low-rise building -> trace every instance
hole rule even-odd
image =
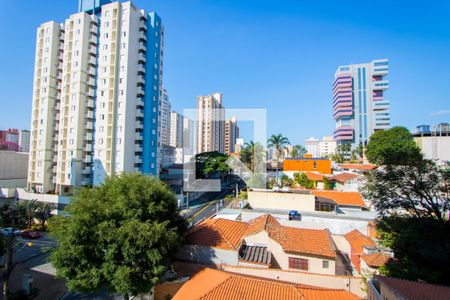
[[[240,299],[251,300],[259,300],[263,299],[270,300],[277,300],[281,299],[292,300],[317,300],[321,299],[334,300],[355,300],[360,298],[349,292],[341,289],[329,289],[267,279],[258,277],[226,272],[207,268],[201,269],[181,287],[172,299],[175,300],[225,299],[234,300]]]
[[[450,161],[450,127],[448,123],[442,123],[432,127],[431,129],[429,125],[423,125],[417,126],[417,129],[415,133],[413,133],[414,139],[416,143],[422,151],[426,159],[430,159],[437,160],[441,162]]]
[[[332,170],[331,166],[332,164],[331,160],[324,158],[320,158],[312,157],[312,155],[307,154],[302,158],[288,158],[283,161],[283,172],[289,174],[289,172],[293,173],[294,172],[318,172],[322,174],[331,174]]]
[[[344,173],[337,174],[330,178],[335,182],[334,188],[335,190],[342,191],[355,191],[355,192],[359,190],[359,178],[358,174],[352,173],[342,172]]]
[[[224,219],[207,219],[193,227],[187,235],[186,243],[179,255],[183,259],[208,264],[218,264],[248,266],[263,268],[271,267],[286,270],[299,270],[313,273],[335,275],[336,271],[336,248],[328,230],[296,228],[281,225],[275,218],[267,214],[247,222],[243,222]]]
[[[377,168],[377,166],[372,164],[354,164],[348,163],[346,164],[339,164],[338,167],[340,171],[344,171],[351,172],[357,174],[364,175],[373,170]]]

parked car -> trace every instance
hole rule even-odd
[[[302,217],[300,213],[296,210],[290,210],[288,216],[289,220],[296,220],[300,221]]]
[[[13,227],[5,227],[0,229],[0,234],[2,234],[4,236],[8,236],[12,235],[17,236],[21,234],[21,230],[17,228]]]
[[[27,230],[23,231],[21,235],[23,238],[32,239],[36,239],[41,237],[41,234],[39,232],[30,230]]]

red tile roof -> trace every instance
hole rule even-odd
[[[271,238],[280,244],[284,251],[334,258],[336,257],[335,246],[330,234],[328,230],[308,229],[281,226],[275,218],[268,214],[259,217],[253,220],[248,223],[223,219],[207,219],[197,225],[188,232],[186,243],[230,250],[237,250],[241,244],[243,238],[250,235],[256,234],[265,230]]]
[[[284,251],[288,252],[292,252],[310,255],[314,255],[327,257],[335,259],[336,255],[336,251],[334,243],[328,230],[310,229],[298,228],[282,226],[278,226],[276,227],[271,227],[268,233],[270,237],[281,245]]]
[[[353,179],[358,177],[358,175],[357,174],[347,173],[343,173],[332,176],[332,179],[341,183],[345,183],[345,182]]]
[[[385,264],[393,258],[385,253],[375,252],[376,253],[369,254],[365,254],[361,255],[361,259],[370,267],[376,268],[380,267]]]
[[[399,294],[405,299],[412,300],[423,300],[421,299],[433,300],[450,299],[450,287],[431,284],[400,279],[389,277],[376,276],[375,278],[379,281],[384,285],[388,286],[390,289],[395,291]]]
[[[243,236],[247,236],[255,234],[267,229],[268,228],[274,226],[278,226],[281,224],[274,217],[269,214],[266,214],[261,216],[250,221],[246,231]]]
[[[186,243],[206,246],[231,250],[236,250],[239,246],[241,242],[241,239],[248,226],[248,223],[218,218],[219,219],[206,219],[202,222],[191,229],[187,234]]]
[[[345,234],[345,237],[349,243],[352,249],[352,254],[362,254],[363,252],[363,247],[376,247],[376,243],[371,239],[363,234],[359,231],[355,229]]]
[[[311,172],[307,172],[305,173],[308,179],[314,181],[323,181],[323,178],[324,176],[320,174]]]
[[[311,191],[316,197],[320,197],[330,199],[337,203],[339,205],[346,205],[353,206],[366,207],[366,206],[359,192],[353,192],[331,191],[325,191],[311,190]]]
[[[335,289],[328,289],[297,284],[260,278],[205,268],[196,273],[192,278],[183,285],[173,298],[173,300],[244,300],[259,300],[263,299],[268,300],[277,300],[281,299],[286,300],[336,300],[340,299],[345,300],[361,299],[347,291]]]
[[[378,167],[376,165],[368,164],[341,164],[339,165],[341,168],[348,169],[358,170],[365,171],[369,171],[374,169]]]

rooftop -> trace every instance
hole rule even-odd
[[[425,299],[429,300],[448,299],[450,298],[450,287],[443,286],[425,283],[406,280],[389,277],[375,276],[376,280],[387,286],[391,289],[402,295],[404,299],[413,300],[420,300]]]
[[[243,299],[250,300],[259,300],[263,299],[270,300],[276,300],[280,299],[287,300],[326,300],[348,300],[359,299],[358,297],[346,291],[337,289],[328,289],[266,279],[221,271],[207,268],[204,268],[194,275],[190,280],[185,283],[173,298],[175,300],[194,300],[198,299],[211,300],[239,300]]]
[[[392,259],[392,257],[384,253],[378,252],[374,252],[376,253],[366,254],[362,255],[361,258],[369,267],[373,267],[376,268],[380,267],[385,264]]]
[[[336,181],[341,183],[345,183],[345,182],[353,179],[358,177],[358,175],[350,173],[345,173],[345,172],[333,176],[332,179]]]
[[[345,234],[345,237],[349,243],[352,249],[352,251],[356,254],[362,254],[363,252],[363,247],[376,247],[376,243],[371,239],[363,234],[359,231],[355,229]]]
[[[242,245],[240,249],[239,250],[239,260],[241,261],[266,265],[270,265],[271,261],[271,254],[267,249],[267,247]]]
[[[318,181],[323,181],[323,178],[324,176],[320,174],[311,172],[307,172],[305,173],[307,177],[309,180]]]
[[[368,164],[339,164],[339,167],[345,169],[350,169],[364,171],[369,171],[374,169],[378,167],[376,165]]]
[[[366,207],[366,206],[359,192],[354,192],[332,191],[326,191],[312,190],[312,192],[316,197],[329,199],[334,201],[336,204],[340,205],[357,206],[362,207]]]

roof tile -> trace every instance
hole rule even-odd
[[[339,205],[346,205],[355,206],[366,207],[366,206],[359,192],[353,192],[331,191],[323,191],[314,190],[310,191],[317,197],[320,197],[330,199],[337,203]]]
[[[400,279],[389,277],[376,276],[376,279],[380,281],[383,284],[389,287],[397,292],[403,296],[403,298],[411,300],[420,300],[424,299],[431,300],[450,299],[450,287],[431,284]]]
[[[376,243],[373,240],[366,236],[356,229],[355,229],[345,234],[345,237],[349,243],[352,249],[352,253],[355,254],[362,254],[363,252],[363,247],[376,247]]]

